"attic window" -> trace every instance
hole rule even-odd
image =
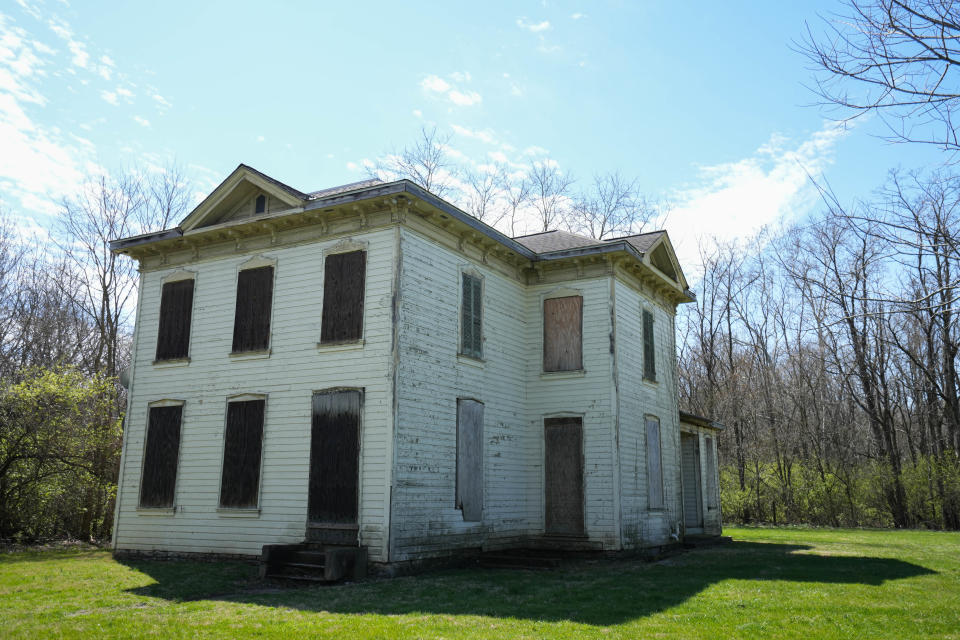
[[[267,350],[269,346],[273,280],[274,268],[269,266],[240,270],[238,277],[232,352],[237,353]]]
[[[256,197],[255,204],[255,214],[260,214],[266,212],[266,196],[262,194]]]
[[[324,268],[325,272],[320,344],[328,344],[360,341],[362,335],[366,251],[355,251],[327,255]]]

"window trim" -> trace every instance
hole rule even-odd
[[[320,290],[321,294],[320,307],[320,328],[317,340],[317,348],[322,350],[327,349],[335,350],[340,348],[356,346],[358,348],[362,348],[365,342],[366,334],[366,320],[369,303],[367,299],[368,289],[370,260],[369,243],[365,241],[346,238],[323,250],[321,254],[321,273]],[[361,298],[361,307],[360,334],[357,339],[324,342],[322,339],[323,335],[323,315],[325,311],[323,300],[325,294],[327,273],[326,268],[327,258],[332,255],[350,253],[361,250],[365,255],[364,259],[363,290]]]
[[[187,357],[161,360],[156,358],[156,344],[154,350],[154,357],[152,364],[156,366],[185,365],[189,364],[191,360],[190,355],[192,351],[192,340],[194,332],[194,325],[193,321],[195,314],[197,302],[197,272],[193,270],[179,269],[162,277],[160,284],[160,303],[158,304],[157,343],[159,343],[159,321],[162,316],[162,309],[163,287],[167,284],[188,280],[194,281],[190,312],[191,324],[187,346]]]
[[[661,512],[667,509],[667,503],[663,470],[663,424],[659,417],[653,414],[644,414],[644,441],[645,459],[647,463],[645,475],[647,479],[646,493],[647,495],[647,511]],[[651,505],[650,478],[650,450],[648,430],[648,424],[651,420],[656,422],[658,426],[658,449],[657,453],[659,458],[658,471],[659,469],[660,500],[661,504],[655,507]]]
[[[171,399],[167,398],[148,402],[140,459],[140,475],[138,487],[136,511],[151,514],[175,514],[177,507],[178,487],[183,449],[183,426],[185,422],[186,408],[186,401],[182,399]],[[146,454],[147,441],[149,434],[150,411],[154,408],[168,407],[181,406],[181,411],[177,455],[177,465],[174,479],[173,502],[170,507],[153,507],[141,505]]]
[[[486,407],[484,402],[477,397],[465,396],[457,396],[455,404],[455,447],[454,470],[454,508],[460,512],[463,524],[472,525],[481,525],[485,522],[486,508],[486,471],[484,442],[486,429]],[[480,471],[480,518],[476,520],[467,520],[462,506],[457,504],[460,496],[460,411],[461,401],[467,401],[479,404],[482,408],[482,418],[480,426],[480,434],[478,440],[480,447],[479,455]]]
[[[486,297],[486,285],[484,275],[473,267],[461,267],[458,272],[459,276],[458,299],[458,344],[457,355],[479,362],[485,362],[484,355],[486,321],[485,317]],[[464,308],[465,300],[463,294],[463,284],[467,277],[477,280],[480,287],[480,344],[479,353],[469,353],[464,350],[464,339],[465,335],[464,324]]]
[[[655,384],[658,383],[656,372],[656,346],[655,327],[656,321],[654,312],[645,305],[641,305],[641,333],[642,355],[641,361],[642,375],[642,380],[647,383]],[[647,355],[646,326],[646,317],[650,317],[650,343],[652,376],[648,375],[647,366]]]
[[[553,376],[559,374],[581,373],[586,371],[584,359],[585,354],[584,343],[584,320],[585,298],[582,290],[569,288],[560,288],[541,295],[539,308],[540,330],[540,367],[542,376]],[[545,306],[548,299],[575,297],[581,298],[580,309],[580,367],[576,369],[547,370],[545,366],[546,350],[546,319]]]
[[[218,474],[218,497],[216,505],[216,512],[223,517],[238,514],[247,514],[258,516],[262,508],[262,488],[265,453],[268,401],[268,394],[254,393],[243,393],[227,396],[224,403],[223,422],[223,428],[221,442],[221,459]],[[225,462],[229,411],[229,403],[234,402],[242,402],[263,400],[264,404],[263,424],[261,434],[257,489],[257,498],[255,506],[241,507],[222,506],[223,478],[223,470]]]
[[[234,278],[234,300],[233,304],[234,318],[230,340],[230,350],[228,355],[234,360],[244,360],[246,355],[251,359],[268,358],[272,352],[272,337],[274,330],[275,314],[277,294],[277,285],[278,262],[276,258],[261,254],[252,257],[238,264]],[[242,271],[260,268],[268,266],[273,268],[271,290],[270,319],[270,326],[268,331],[266,348],[262,349],[239,351],[233,351],[233,332],[235,332],[236,316],[236,296],[239,286],[239,278]]]

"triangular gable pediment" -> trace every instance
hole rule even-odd
[[[181,222],[180,227],[183,232],[242,219],[268,215],[272,212],[287,210],[302,206],[306,200],[305,195],[245,165],[240,165]],[[261,195],[264,208],[264,212],[256,212],[257,200]]]
[[[647,251],[645,257],[645,261],[651,266],[675,283],[682,289],[687,289],[687,282],[681,268],[675,252],[669,239],[668,235],[664,232]]]

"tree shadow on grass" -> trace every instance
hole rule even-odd
[[[749,580],[878,586],[888,581],[937,573],[924,567],[893,558],[850,556],[827,556],[804,552],[812,547],[795,545],[737,542],[726,546],[683,554],[654,564],[637,560],[603,560],[571,563],[555,570],[537,571],[466,569],[436,572],[417,576],[322,587],[277,589],[253,579],[254,568],[236,563],[129,561],[128,565],[155,578],[156,584],[130,590],[139,595],[176,600],[208,599],[336,613],[396,615],[411,614],[471,615],[550,621],[569,621],[601,626],[613,625],[660,612],[690,599],[712,585],[725,580]]]

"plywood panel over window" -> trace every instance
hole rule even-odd
[[[461,317],[461,353],[476,358],[482,358],[482,345],[483,341],[482,324],[482,282],[481,278],[467,274],[462,274]]]
[[[332,343],[358,341],[362,338],[366,251],[353,251],[328,255],[325,260],[324,292],[320,343]]]
[[[464,521],[475,522],[482,522],[484,476],[483,471],[483,433],[484,405],[476,400],[462,398],[457,400],[457,454],[456,485],[456,507],[462,510]]]
[[[646,417],[646,442],[648,485],[648,493],[649,509],[655,509],[664,508],[661,448],[661,434],[659,418],[651,417]]]
[[[551,298],[544,301],[543,314],[544,337],[543,342],[544,372],[582,370],[582,296],[570,296],[568,297]]]
[[[249,508],[256,507],[258,503],[259,480],[265,407],[265,399],[228,402],[220,498],[220,506],[231,508]]]
[[[656,381],[655,349],[654,330],[654,318],[652,313],[647,310],[642,310],[643,350],[643,378],[652,381]]]
[[[177,406],[160,406],[150,407],[146,443],[144,454],[140,501],[140,507],[163,508],[173,508],[178,459],[182,410],[182,405]]]
[[[274,268],[270,266],[241,270],[238,277],[233,342],[232,350],[236,353],[265,350],[269,347]]]
[[[308,514],[310,521],[316,522],[350,524],[357,522],[358,504],[361,391],[356,390],[320,392],[313,394]]]
[[[189,342],[194,289],[194,280],[188,279],[165,283],[162,288],[156,357],[158,361],[188,358]]]
[[[715,443],[713,438],[706,436],[704,441],[705,470],[706,480],[707,502],[708,508],[717,508],[717,469]]]

